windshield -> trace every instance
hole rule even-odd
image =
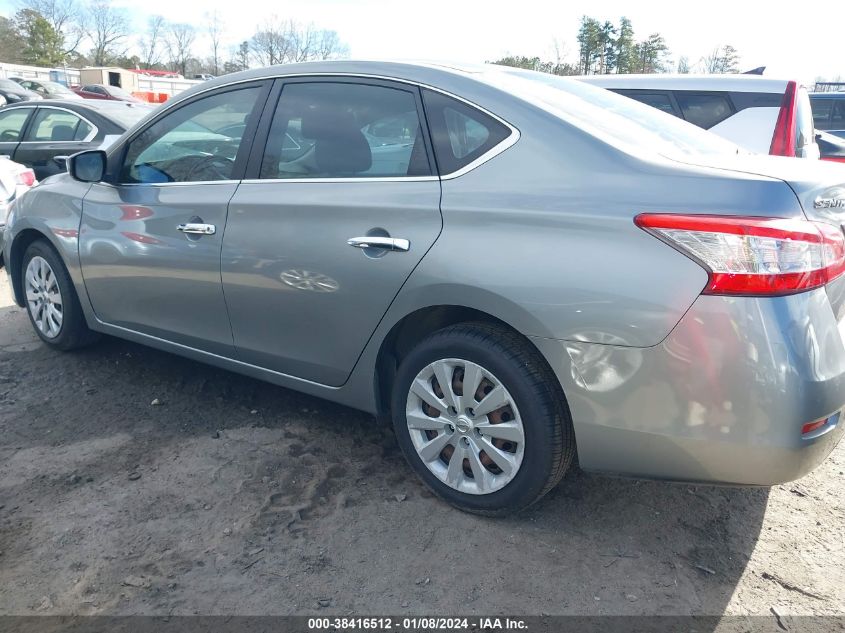
[[[638,151],[649,147],[661,155],[670,156],[697,154],[720,155],[735,155],[740,151],[736,145],[673,116],[623,96],[571,79],[544,73],[514,69],[497,70],[489,73],[496,85],[553,112],[561,118],[597,136],[611,139]]]

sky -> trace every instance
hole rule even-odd
[[[216,9],[225,26],[226,48],[248,38],[270,14],[335,30],[349,47],[352,59],[416,59],[469,62],[486,62],[510,54],[554,59],[554,40],[559,41],[571,62],[577,58],[576,34],[582,14],[602,20],[608,19],[616,23],[623,14],[631,19],[638,39],[657,31],[665,37],[674,62],[685,55],[693,65],[720,44],[732,44],[740,53],[742,70],[767,65],[766,75],[795,78],[808,83],[819,77],[845,77],[845,41],[838,26],[845,23],[845,3],[840,0],[804,0],[796,12],[796,5],[774,0],[765,3],[736,0],[711,0],[704,2],[605,0],[590,2],[527,0],[512,2],[469,0],[428,0],[414,3],[385,0],[287,0],[283,2],[262,2],[254,0],[113,0],[114,4],[127,8],[137,33],[143,33],[148,15],[161,14],[169,21],[190,23],[202,30],[203,16]],[[0,0],[0,13],[8,16],[15,12],[17,0]],[[197,56],[208,56],[206,39],[197,39]],[[824,25],[836,25],[828,35],[824,31]]]

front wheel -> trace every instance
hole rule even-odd
[[[571,420],[557,380],[540,355],[523,337],[503,328],[485,323],[471,323],[447,327],[427,336],[401,363],[394,385],[392,404],[393,423],[400,446],[413,469],[436,494],[463,510],[486,515],[503,515],[518,511],[534,503],[558,482],[573,459],[575,448]]]
[[[25,304],[32,324],[38,336],[46,343],[52,347],[63,350],[69,350],[84,346],[96,339],[96,334],[89,330],[71,279],[60,257],[49,243],[43,240],[37,240],[29,245],[24,255],[21,270],[21,282],[25,297]]]

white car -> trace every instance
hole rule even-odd
[[[754,75],[735,75],[649,74],[645,75],[593,75],[577,77],[582,81],[611,90],[676,116],[718,135],[754,153],[817,159],[821,156],[816,141],[810,100],[807,92],[797,81],[776,79]]]
[[[2,264],[2,256],[3,238],[10,204],[37,183],[34,171],[30,168],[6,158],[0,157],[0,264]]]

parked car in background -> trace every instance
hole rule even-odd
[[[85,99],[93,99],[122,101],[134,103],[147,103],[119,87],[100,84],[86,84],[86,85],[71,87],[71,90]]]
[[[107,135],[121,134],[132,125],[153,110],[152,106],[109,101],[89,101],[80,99],[76,101],[61,101],[45,100],[11,105],[0,109],[0,153],[34,169],[36,177],[40,180],[64,170],[64,163],[54,159],[98,146]]]
[[[12,208],[4,250],[16,302],[26,308],[38,337],[55,349],[68,350],[91,343],[99,332],[127,338],[391,418],[399,444],[411,467],[434,492],[462,509],[492,516],[516,511],[536,501],[559,481],[575,457],[584,470],[697,482],[767,485],[800,477],[827,457],[845,431],[845,275],[845,172],[837,165],[746,154],[717,136],[633,101],[570,79],[515,69],[342,61],[284,65],[242,72],[200,84],[174,98],[110,147],[72,155],[66,173],[41,183]]]
[[[845,92],[820,92],[818,93],[811,93],[810,97],[815,125],[816,129],[828,132],[841,137],[845,137]]]
[[[5,231],[6,220],[11,204],[30,188],[38,183],[32,169],[6,158],[0,158],[0,266],[3,262],[2,255],[3,236]]]
[[[0,106],[4,106],[8,104],[17,103],[23,101],[38,100],[42,99],[41,95],[24,88],[19,84],[9,79],[0,79]]]
[[[812,113],[808,92],[795,81],[775,79],[756,75],[692,75],[650,74],[646,75],[594,75],[578,77],[581,81],[605,88],[674,115],[722,137],[754,153],[815,159],[821,157],[815,139]]]
[[[41,80],[34,80],[18,78],[10,78],[24,88],[38,94],[45,99],[66,99],[77,100],[82,98],[65,86],[56,82]]]

